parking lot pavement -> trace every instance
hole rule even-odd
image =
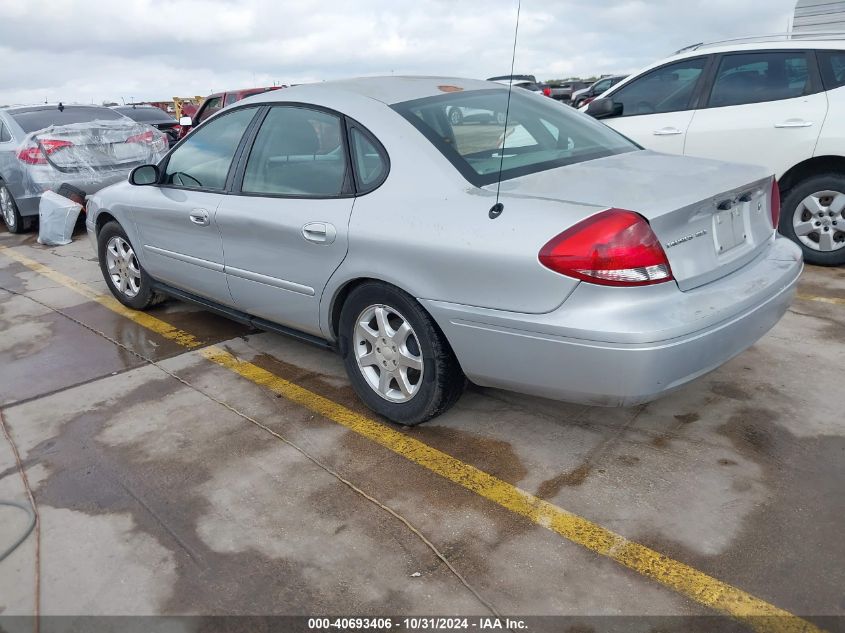
[[[808,268],[795,303],[781,323],[758,344],[712,374],[668,398],[634,409],[604,409],[571,405],[473,386],[450,413],[409,431],[375,419],[354,398],[338,358],[329,352],[272,334],[256,332],[174,300],[156,308],[144,323],[111,309],[96,261],[81,234],[72,245],[51,249],[35,245],[33,236],[0,236],[0,408],[25,465],[41,514],[41,607],[44,614],[490,614],[490,608],[512,615],[745,615],[760,607],[830,627],[820,616],[845,616],[845,423],[842,419],[842,373],[845,350],[845,270]],[[26,614],[33,612],[34,538],[0,563],[0,614]],[[0,499],[26,500],[9,445],[0,441]],[[0,545],[11,541],[24,523],[21,512],[0,507]],[[770,630],[800,630],[806,621],[785,619]],[[419,538],[422,534],[451,563],[460,578]],[[179,331],[196,338],[187,346]]]

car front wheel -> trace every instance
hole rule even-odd
[[[782,234],[799,244],[803,251],[805,262],[819,265],[832,266],[845,264],[845,176],[833,172],[810,177],[800,182],[787,192],[783,201],[779,228]]]
[[[161,301],[163,297],[152,289],[152,280],[143,269],[129,239],[121,225],[114,220],[104,225],[98,235],[98,257],[102,273],[111,292],[117,300],[128,307],[138,310],[144,310]]]
[[[345,301],[340,316],[339,331],[345,367],[356,393],[366,405],[380,415],[392,421],[409,426],[420,424],[445,411],[455,403],[463,391],[466,380],[450,346],[432,319],[414,299],[397,288],[378,282],[366,282],[353,290]]]

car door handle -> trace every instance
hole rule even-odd
[[[319,244],[330,244],[334,242],[336,238],[336,230],[333,224],[322,222],[312,222],[302,226],[302,234],[305,239],[311,242]]]
[[[662,136],[679,135],[684,133],[680,130],[673,127],[665,127],[660,129],[653,131],[653,135]]]
[[[208,211],[204,209],[193,209],[189,216],[190,221],[195,224],[201,226],[208,226],[210,223],[210,217]]]
[[[815,124],[811,121],[807,121],[799,119],[789,119],[780,123],[776,123],[774,127],[777,128],[803,128],[810,127]]]

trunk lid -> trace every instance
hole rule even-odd
[[[51,127],[31,134],[27,141],[41,148],[48,164],[55,170],[65,173],[92,172],[126,169],[142,164],[157,162],[167,147],[163,133],[150,126],[122,121],[93,121],[93,122]]]
[[[771,220],[771,175],[762,167],[662,154],[650,151],[636,151],[541,172],[501,182],[502,196],[551,199],[603,208],[618,208],[633,211],[645,217],[662,245],[679,288],[683,291],[711,282],[740,268],[753,259],[774,236]],[[552,227],[550,237],[568,226]]]

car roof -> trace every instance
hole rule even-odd
[[[407,101],[461,91],[501,89],[501,84],[479,80],[451,77],[425,76],[384,76],[380,77],[365,77],[298,85],[282,90],[275,90],[248,97],[248,100],[265,102],[282,101],[294,101],[331,92],[362,96],[390,105]]]

